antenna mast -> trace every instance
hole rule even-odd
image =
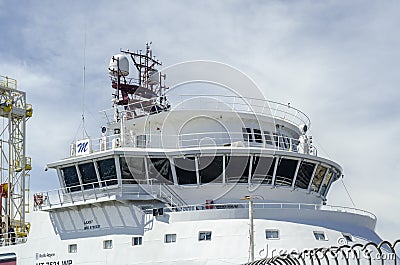
[[[146,49],[144,54],[141,50],[134,52],[127,50],[121,50],[121,54],[116,55],[111,58],[109,68],[112,86],[115,90],[113,98],[115,113],[115,121],[118,121],[118,106],[123,106],[123,111],[125,111],[128,119],[136,117],[160,112],[170,108],[165,96],[165,91],[167,88],[164,83],[166,76],[161,73],[155,68],[163,64],[152,55],[151,42],[146,44]],[[137,72],[137,78],[132,78],[128,77],[129,73],[129,62],[125,54],[130,58]]]

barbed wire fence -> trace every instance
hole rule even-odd
[[[373,242],[362,244],[358,243],[350,245],[346,244],[339,246],[333,246],[326,248],[322,248],[306,249],[300,252],[292,251],[291,253],[287,253],[272,257],[268,257],[247,263],[245,265],[348,265],[352,264],[363,265],[371,265],[375,264],[388,265],[395,265],[400,264],[400,251],[395,249],[400,247],[400,238],[392,243],[388,241],[383,241],[378,244]]]

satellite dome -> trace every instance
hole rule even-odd
[[[118,55],[114,55],[110,60],[109,67],[109,71],[110,75],[117,76],[118,74],[124,76],[130,75],[129,74],[129,62],[125,55],[121,54],[116,54]],[[118,71],[118,67],[119,69],[119,74]]]

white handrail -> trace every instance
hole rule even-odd
[[[174,101],[183,102],[189,98],[198,99],[199,106],[192,104],[179,104],[171,109],[174,110],[196,110],[200,109],[215,110],[221,110],[225,109],[231,111],[258,114],[268,116],[274,118],[283,119],[292,123],[298,126],[304,124],[310,127],[311,122],[308,116],[300,110],[291,106],[274,101],[263,99],[245,97],[241,97],[233,95],[206,95],[179,95],[175,96]],[[135,118],[143,116],[145,113],[149,113],[149,105],[144,103],[155,104],[155,98],[138,101],[125,106],[128,111],[121,107],[119,111],[120,119],[127,113],[129,118]],[[111,120],[107,117],[114,117],[114,108],[100,111],[105,114],[108,120]],[[134,110],[138,110],[137,115]],[[140,105],[140,109],[136,107]],[[132,109],[131,106],[135,106]],[[225,108],[221,108],[222,105]]]

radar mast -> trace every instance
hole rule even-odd
[[[118,106],[123,106],[123,110],[126,111],[127,118],[131,118],[156,113],[170,108],[165,96],[165,92],[167,88],[164,83],[166,76],[160,73],[156,68],[163,64],[152,55],[151,42],[146,44],[146,49],[144,53],[140,50],[133,52],[129,50],[121,50],[121,54],[115,55],[111,58],[109,70],[112,86],[115,90],[113,96],[113,106],[115,110],[115,121],[118,121]],[[137,77],[129,77],[129,61],[128,56],[137,72]]]

